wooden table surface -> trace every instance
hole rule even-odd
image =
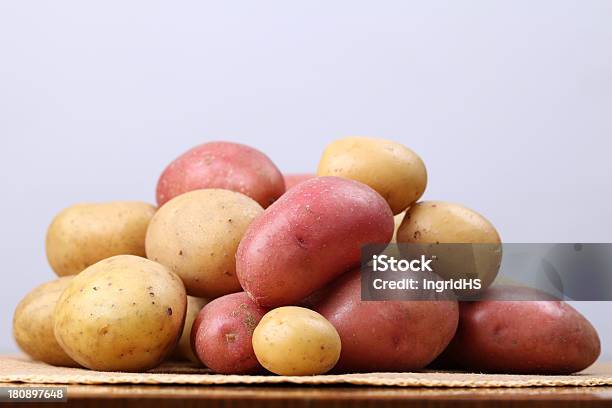
[[[227,408],[260,407],[332,407],[336,408],[353,406],[374,407],[378,408],[423,406],[430,407],[462,407],[466,406],[485,407],[512,407],[516,406],[547,407],[612,407],[612,387],[548,387],[526,388],[410,388],[343,386],[308,387],[292,386],[189,386],[121,385],[69,385],[68,390],[68,403],[44,403],[44,407],[129,407],[145,406],[154,407],[223,407]],[[0,386],[21,387],[33,386],[28,384],[0,384]],[[30,403],[13,404],[18,408],[36,406]]]

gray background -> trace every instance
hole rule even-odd
[[[28,2],[0,1],[0,99],[1,255],[4,280],[1,286],[0,352],[17,350],[10,336],[11,317],[15,304],[34,285],[53,278],[44,255],[45,229],[56,211],[76,202],[122,199],[153,200],[157,176],[171,159],[195,144],[218,138],[247,143],[265,151],[284,172],[313,171],[326,142],[351,133],[397,139],[417,151],[427,164],[430,177],[426,198],[458,201],[481,212],[494,221],[506,242],[612,242],[610,214],[612,121],[612,1],[426,1],[180,2]],[[591,302],[576,305],[592,320],[602,336],[605,358],[612,358],[610,304]]]

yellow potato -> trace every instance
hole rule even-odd
[[[392,243],[392,244],[397,242],[397,233],[405,215],[405,211],[400,213],[394,216],[394,233],[390,243]]]
[[[286,306],[269,311],[260,321],[253,334],[253,347],[257,359],[264,368],[276,374],[283,375],[313,375],[325,373],[333,368],[340,357],[341,343],[338,332],[323,316],[316,312],[306,308],[291,306]]]
[[[421,197],[425,190],[427,183],[427,173],[424,163],[416,153],[399,143],[388,140],[364,137],[348,137],[333,142],[327,146],[319,163],[317,176],[335,176],[357,180],[371,187],[386,199],[394,214],[399,214]]]
[[[253,219],[263,212],[262,207],[252,199],[240,193],[219,189],[203,189],[193,191],[177,196],[162,206],[152,220],[148,229],[146,239],[146,249],[147,257],[166,266],[179,275],[183,281],[189,295],[200,297],[213,298],[242,290],[237,278],[235,256],[238,245],[247,228]]]
[[[496,244],[501,242],[500,237],[496,229],[486,218],[474,211],[458,204],[440,201],[423,201],[411,207],[407,212],[397,232],[397,242],[428,243],[487,243]]]
[[[48,261],[58,276],[75,275],[87,267],[101,260],[115,255],[128,254],[140,256],[145,256],[144,240],[148,224],[156,210],[154,206],[143,202],[129,201],[117,201],[113,202],[94,204],[77,204],[62,211],[54,218],[48,230],[46,240],[46,250]]]
[[[426,246],[429,256],[435,256],[434,271],[445,279],[477,278],[481,279],[483,288],[489,286],[498,274],[502,256],[501,240],[497,230],[488,220],[478,213],[461,205],[440,201],[424,201],[412,206],[407,212],[397,232],[397,243],[432,244]],[[475,245],[435,245],[437,244],[477,244]]]
[[[163,266],[147,259],[130,255],[120,255],[103,260],[91,266],[76,276],[60,297],[55,310],[54,332],[58,342],[70,357],[85,367],[96,370],[109,371],[143,371],[155,367],[173,350],[183,329],[187,301],[184,287],[179,277]]]
[[[187,311],[183,331],[176,348],[173,353],[173,357],[183,360],[189,360],[196,363],[200,363],[198,359],[194,354],[191,344],[191,330],[194,322],[199,312],[207,303],[207,299],[188,296],[187,299]]]
[[[60,346],[55,338],[53,313],[57,302],[64,289],[70,284],[72,277],[64,277],[43,284],[37,287],[25,296],[17,306],[13,319],[13,335],[19,347],[33,359],[59,366],[79,366],[76,362],[68,356]]]

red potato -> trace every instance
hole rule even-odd
[[[361,301],[361,276],[359,268],[340,277],[325,294],[325,298],[313,308],[330,321],[340,335],[342,346],[341,355],[335,370],[341,372],[404,371],[418,370],[427,366],[442,352],[452,339],[457,327],[459,311],[457,302],[452,300],[418,301]]]
[[[315,174],[305,173],[301,173],[297,174],[283,174],[286,190],[288,190],[294,186],[302,182],[316,177],[316,175]]]
[[[247,374],[257,372],[262,368],[256,358],[252,344],[253,331],[267,310],[256,305],[244,291],[220,297],[212,301],[202,308],[192,326],[191,337],[192,347],[196,356],[203,364],[217,373],[226,374]]]
[[[460,321],[456,336],[435,365],[439,367],[456,368],[482,372],[529,374],[568,374],[580,371],[591,365],[600,354],[600,341],[596,331],[586,318],[565,302],[549,300],[523,300],[530,298],[524,289],[512,287],[489,288],[489,298],[516,299],[520,300],[488,300],[460,303]]]
[[[393,216],[387,203],[379,194],[364,184],[351,180],[334,177],[318,177],[301,183],[290,190],[250,224],[238,248],[236,255],[237,276],[243,289],[261,306],[272,307],[295,304],[339,275],[360,264],[360,246],[371,243],[387,244],[393,235],[394,225]]]
[[[193,190],[211,188],[226,189],[244,194],[252,198],[265,208],[281,196],[285,190],[284,180],[282,174],[270,159],[260,151],[245,145],[228,142],[210,142],[194,147],[170,163],[159,178],[156,192],[157,202],[159,206],[179,195]]]

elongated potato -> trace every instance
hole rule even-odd
[[[360,263],[360,250],[362,245],[372,243],[388,244],[393,234],[393,216],[385,200],[371,188],[359,182],[335,177],[318,177],[301,183],[287,192],[250,225],[240,244],[236,256],[236,265],[238,277],[243,288],[261,306],[268,307],[295,304],[339,275]]]
[[[317,172],[317,176],[334,176],[347,178],[362,182],[375,190],[386,199],[394,214],[399,214],[421,197],[425,190],[427,183],[427,173],[424,163],[416,153],[399,143],[388,140],[364,137],[348,137],[333,142],[327,146],[320,161]]]
[[[228,190],[214,189],[204,189],[189,192],[178,196],[161,207],[150,223],[146,238],[146,249],[147,257],[166,266],[179,275],[183,281],[189,295],[200,297],[212,298],[235,292],[242,291],[236,273],[235,255],[238,245],[249,225],[263,210],[254,200],[242,194]]]
[[[258,150],[241,144],[228,142],[210,142],[195,147],[186,152],[169,164],[160,177],[157,186],[156,196],[159,207],[176,196],[198,189],[225,189],[241,193],[255,200],[264,208],[268,206],[284,193],[285,189],[283,177],[279,170],[267,156]]]
[[[225,374],[249,374],[259,371],[261,367],[257,360],[253,350],[252,341],[253,332],[267,310],[260,307],[253,302],[245,292],[241,292],[223,296],[208,303],[199,313],[192,327],[191,340],[194,352],[200,361],[215,372]]]
[[[207,299],[189,296],[187,298],[187,308],[184,327],[182,334],[174,351],[172,357],[183,360],[187,360],[198,363],[200,362],[194,353],[191,344],[191,331],[195,320],[201,310],[207,303]]]
[[[91,266],[73,278],[58,300],[54,314],[54,332],[59,344],[72,359],[87,368],[104,371],[144,371],[156,366],[174,349],[183,329],[187,301],[184,287],[179,277],[163,266],[147,259],[129,255],[120,255],[103,260]]]
[[[430,363],[442,352],[452,339],[458,324],[458,305],[456,301],[447,300],[439,301],[361,301],[361,274],[357,269],[338,278],[314,308],[334,326],[340,335],[342,346],[342,352],[335,371],[346,372],[390,371],[410,371],[422,369]]]
[[[56,340],[54,333],[54,322],[53,313],[59,297],[72,280],[72,276],[67,276],[43,284],[37,287],[25,296],[17,306],[13,319],[13,335],[20,348],[34,359],[58,366],[64,366],[79,367],[77,363],[65,353]]]
[[[270,311],[263,317],[253,333],[253,348],[258,360],[267,370],[280,375],[311,375],[324,374],[333,368],[340,356],[341,346],[340,338],[336,330],[325,318],[315,311],[301,307],[291,306],[285,306]]]
[[[565,302],[547,300],[529,301],[527,295],[519,293],[528,289],[499,286],[489,289],[487,297],[493,299],[497,296],[504,299],[510,299],[514,292],[519,300],[486,300],[460,303],[460,320],[457,333],[448,348],[440,358],[439,366],[443,366],[481,372],[531,374],[568,374],[580,371],[591,365],[600,354],[600,341],[596,331],[586,318]]]
[[[48,260],[52,268],[58,276],[74,275],[101,260],[112,256],[126,254],[145,256],[145,236],[148,225],[156,210],[154,206],[143,202],[131,201],[117,201],[108,203],[86,204],[77,204],[62,211],[54,218],[48,230],[46,240],[46,251]]]

